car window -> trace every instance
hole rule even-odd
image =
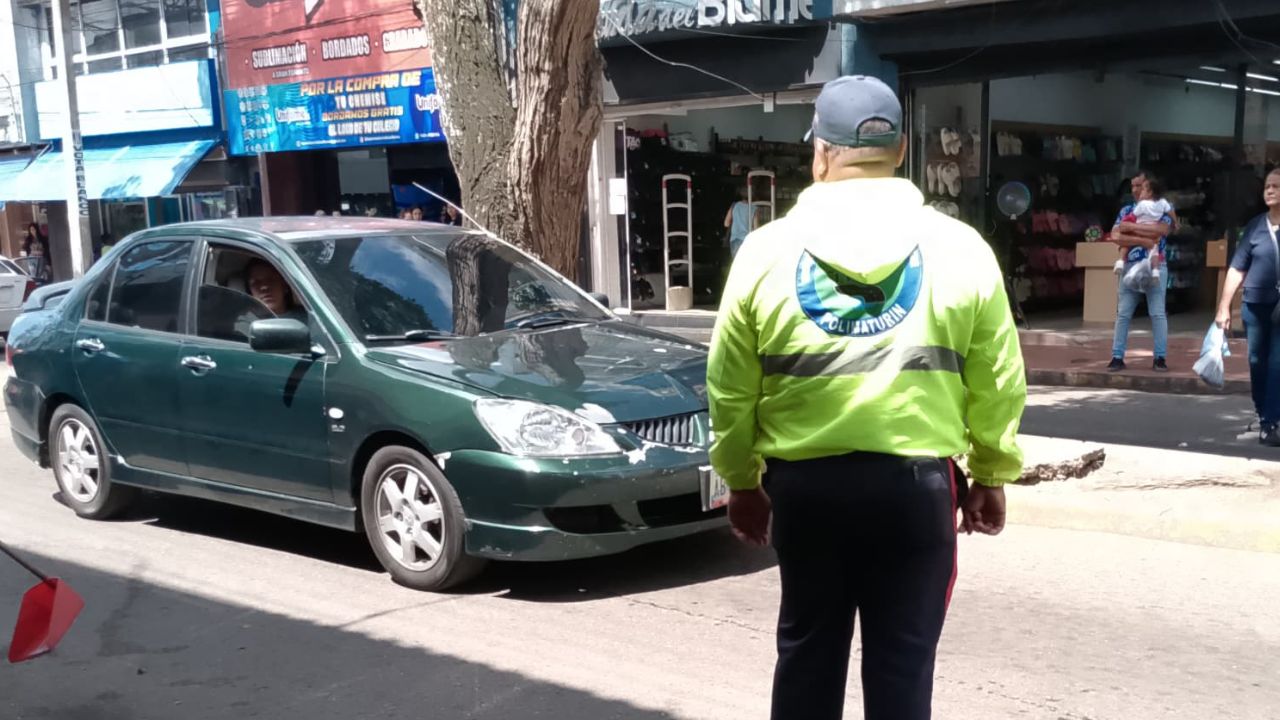
[[[211,244],[196,299],[196,334],[201,337],[245,343],[249,343],[249,326],[256,320],[287,316],[308,323],[309,316],[298,293],[276,266],[258,254],[235,248]]]
[[[92,321],[105,321],[106,317],[114,271],[113,266],[102,273],[90,294],[85,306],[85,319]]]
[[[16,264],[5,258],[0,258],[0,272],[9,274],[26,275]]]
[[[390,340],[419,331],[436,331],[471,336],[508,329],[524,320],[546,315],[578,319],[601,320],[611,317],[585,298],[582,293],[511,246],[469,232],[305,240],[295,243],[296,251],[351,329],[366,342],[375,337]]]
[[[183,287],[189,264],[192,244],[184,241],[158,241],[140,244],[129,249],[119,258],[110,295],[108,323],[167,332],[177,332]]]

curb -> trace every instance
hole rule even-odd
[[[1103,372],[1084,370],[1030,369],[1026,370],[1029,385],[1117,389],[1169,394],[1200,395],[1250,395],[1250,384],[1248,380],[1228,379],[1222,389],[1215,389],[1205,384],[1197,377],[1169,375],[1161,376]]]
[[[1036,498],[1030,493],[1021,492],[1009,498],[1009,523],[1015,525],[1104,533],[1235,550],[1280,554],[1280,523],[1266,524],[1226,519],[1219,520],[1171,515],[1144,514],[1120,511],[1094,505],[1087,506],[1061,502],[1062,498]]]

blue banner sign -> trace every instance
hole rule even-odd
[[[312,149],[333,149],[418,142],[441,142],[445,140],[440,120],[441,101],[436,91],[433,71],[429,69],[410,70],[225,91],[230,151],[236,155]]]

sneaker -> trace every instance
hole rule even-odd
[[[1264,432],[1260,438],[1260,444],[1271,447],[1280,447],[1280,430],[1275,426],[1271,426]]]
[[[1123,359],[1118,357],[1113,357],[1107,368],[1111,372],[1117,372],[1127,369]]]
[[[1153,362],[1153,370],[1157,372],[1169,372],[1165,357],[1156,357]]]

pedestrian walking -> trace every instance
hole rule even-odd
[[[773,544],[782,578],[772,716],[776,720],[837,720],[842,714],[855,613],[861,617],[863,698],[866,720],[920,720],[930,717],[935,653],[956,573],[956,507],[962,507],[961,530],[997,535],[1004,527],[1004,484],[1019,478],[1023,459],[1015,439],[1026,395],[1024,367],[1002,275],[991,249],[972,228],[924,206],[923,194],[908,181],[894,176],[906,153],[901,104],[891,89],[871,77],[843,77],[825,85],[818,99],[812,129],[814,181],[787,216],[748,235],[735,260],[713,334],[707,385],[715,437],[710,456],[715,470],[730,488],[729,517],[735,533],[750,544]],[[967,453],[975,486],[969,490],[951,458]]]
[[[1252,397],[1257,415],[1260,432],[1259,441],[1265,445],[1280,447],[1280,432],[1276,429],[1280,420],[1280,327],[1280,250],[1277,246],[1277,229],[1280,225],[1280,168],[1267,175],[1264,190],[1264,201],[1268,209],[1249,223],[1241,236],[1230,264],[1219,301],[1216,322],[1224,330],[1230,331],[1232,303],[1236,293],[1243,287],[1242,319],[1246,328]]]
[[[1134,203],[1121,209],[1111,235],[1111,240],[1127,252],[1120,275],[1125,278],[1133,266],[1144,261],[1149,263],[1165,254],[1166,238],[1176,228],[1176,216],[1171,212],[1164,212],[1156,222],[1140,222],[1135,215],[1136,208],[1144,203],[1160,200],[1161,184],[1151,173],[1142,170],[1130,180]],[[1166,308],[1166,297],[1170,276],[1166,272],[1162,278],[1159,274],[1137,287],[1129,287],[1122,281],[1118,288],[1117,314],[1114,329],[1112,358],[1108,366],[1110,372],[1126,370],[1125,358],[1130,325],[1138,304],[1145,298],[1152,327],[1154,349],[1153,370],[1167,373],[1168,322]]]

